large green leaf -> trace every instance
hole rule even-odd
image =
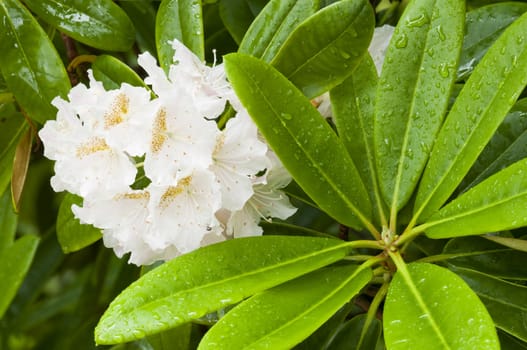
[[[58,95],[65,97],[69,90],[70,86],[67,74],[60,58],[46,34],[38,23],[31,15],[28,10],[16,0],[1,0],[0,5],[0,47],[0,69],[9,89],[14,95],[16,100],[31,118],[41,123],[55,117],[56,109],[50,103],[53,98]]]
[[[424,0],[410,2],[399,22],[386,52],[386,56],[379,81],[375,110],[375,120],[374,143],[380,185],[385,201],[390,207],[392,221],[396,214],[409,200],[419,180],[440,127],[448,104],[449,94],[455,79],[455,70],[457,66],[462,43],[464,23],[464,3],[458,0]]]
[[[461,183],[458,189],[465,190],[472,187],[502,169],[527,156],[527,99],[524,98],[518,101],[512,108],[489,142],[485,147],[474,164]]]
[[[92,65],[93,74],[97,81],[101,81],[106,89],[119,89],[122,83],[127,83],[133,86],[147,87],[143,80],[131,68],[121,61],[114,57],[109,55],[101,55],[96,58]]]
[[[480,237],[464,237],[450,240],[443,250],[444,256],[448,258],[447,262],[457,267],[465,268],[475,270],[492,276],[509,279],[527,280],[527,271],[524,264],[527,260],[527,253],[509,248]]]
[[[8,186],[11,180],[13,165],[13,160],[18,143],[20,139],[28,129],[28,124],[26,123],[22,114],[16,111],[15,103],[7,103],[3,104],[0,104],[0,193],[3,193]]]
[[[377,181],[377,175],[373,142],[375,96],[377,87],[377,73],[374,63],[368,53],[360,63],[354,73],[341,84],[331,90],[330,94],[333,118],[340,138],[346,147],[350,156],[357,168],[375,209],[374,211],[377,223],[385,224],[384,211],[384,204],[381,198]]]
[[[508,112],[527,83],[527,46],[524,39],[527,28],[527,15],[523,15],[506,30],[489,50],[472,74],[457,98],[437,138],[418,190],[414,212],[419,221],[427,220],[450,196],[461,181]]]
[[[0,250],[0,281],[2,281],[2,293],[0,293],[0,318],[2,317],[5,311],[14,297],[28,270],[31,263],[38,244],[39,239],[37,237],[28,235],[21,238],[14,242],[6,249]]]
[[[499,349],[499,344],[494,324],[486,309],[475,293],[468,287],[460,277],[447,269],[430,264],[418,263],[412,263],[405,268],[400,266],[392,281],[386,298],[383,317],[384,333],[387,348],[391,350],[400,349],[468,349]]]
[[[99,49],[114,51],[127,51],[132,47],[135,37],[135,30],[133,24],[124,11],[111,0],[93,0],[89,1],[77,0],[24,0],[24,3],[36,14],[45,21],[80,42]]]
[[[240,54],[231,54],[224,58],[228,77],[241,101],[255,121],[261,132],[296,181],[303,189],[323,210],[343,224],[358,228],[368,223],[371,213],[371,206],[368,195],[357,170],[342,143],[306,97],[289,81],[275,69],[258,59]]]
[[[344,304],[355,295],[370,281],[372,274],[371,269],[362,269],[355,266],[343,266],[322,269],[258,294],[234,308],[206,333],[200,344],[199,349],[289,349],[305,338],[321,325]]]
[[[272,64],[290,80],[310,98],[320,95],[344,81],[351,74],[362,58],[367,49],[373,33],[374,23],[374,11],[367,0],[342,0],[324,8],[300,24],[291,34],[273,59]]]
[[[251,24],[266,4],[268,0],[219,0],[219,11],[222,21],[236,43],[240,44],[244,36]]]
[[[157,53],[155,38],[155,22],[157,9],[154,7],[157,1],[151,0],[145,0],[141,1],[121,1],[119,4],[127,14],[132,22],[140,24],[135,27],[136,33],[135,35],[138,48],[142,52],[148,51],[153,55]]]
[[[95,242],[101,238],[101,230],[89,225],[80,223],[79,219],[75,218],[71,208],[73,204],[82,205],[83,199],[75,195],[67,193],[62,201],[60,206],[56,223],[56,227],[57,237],[62,249],[66,253],[74,252],[81,249]]]
[[[367,318],[367,314],[361,314],[354,317],[350,320],[340,327],[327,348],[329,350],[371,350],[376,349],[376,346],[380,339],[382,328],[382,324],[378,319],[374,319],[365,332],[361,340],[361,335]]]
[[[463,278],[468,285],[474,290],[485,305],[494,322],[497,327],[518,338],[527,341],[527,328],[526,324],[527,316],[527,287],[512,283],[472,270],[458,268],[453,270]]]
[[[525,214],[527,203],[527,158],[514,164],[485,180],[457,198],[429,218],[424,226],[428,237],[433,238],[449,238],[493,232],[511,229],[527,225],[527,218]]]
[[[347,244],[333,239],[298,237],[266,236],[232,240],[202,248],[166,263],[147,273],[125,290],[112,303],[101,319],[95,331],[96,341],[101,344],[118,343],[140,338],[146,335],[159,332],[187,322],[228,305],[236,303],[253,294],[282,283],[341,259],[348,253]]]
[[[290,0],[271,0],[264,8],[252,23],[248,29],[240,44],[239,52],[253,55],[267,62],[271,61],[292,31],[304,20],[316,12],[319,0],[306,0],[302,1]]]
[[[471,73],[489,48],[494,42],[510,24],[525,12],[527,11],[527,4],[516,2],[507,2],[488,5],[468,12],[466,18],[466,29],[465,34],[458,72],[458,79],[466,79]]]
[[[203,28],[201,0],[163,0],[159,8],[156,19],[156,43],[159,63],[166,72],[173,62],[174,50],[171,43],[175,38],[180,41],[202,60],[204,60],[204,49]]]
[[[0,198],[0,254],[2,254],[2,251],[10,247],[13,241],[15,236],[18,219],[17,215],[14,211],[11,202],[11,196],[9,191],[4,191],[3,195]]]

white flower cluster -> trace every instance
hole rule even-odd
[[[130,263],[141,265],[169,259],[202,246],[234,237],[260,235],[263,231],[258,225],[261,218],[275,217],[285,219],[296,211],[281,189],[289,183],[290,177],[276,157],[259,136],[255,125],[241,105],[228,82],[222,65],[208,67],[176,39],[172,44],[175,50],[174,61],[167,76],[149,53],[140,55],[138,61],[148,74],[145,81],[153,90],[123,84],[119,89],[107,91],[90,73],[90,87],[79,84],[70,91],[67,101],[57,97],[52,102],[58,109],[56,120],[47,122],[39,134],[45,146],[44,156],[55,161],[55,173],[50,182],[55,191],[68,191],[83,198],[83,207],[72,206],[73,213],[82,221],[102,229],[104,245],[112,248],[119,257],[130,252]],[[227,101],[237,110],[236,117],[230,119],[222,131],[215,121],[225,109]]]

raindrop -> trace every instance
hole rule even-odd
[[[341,57],[345,59],[349,59],[351,57],[350,54],[349,55],[346,51],[342,50],[340,52]]]
[[[404,48],[406,47],[408,43],[408,39],[406,35],[406,34],[403,33],[400,37],[396,40],[395,45],[397,48]]]
[[[286,120],[290,120],[292,119],[292,115],[287,113],[281,113],[281,117]]]
[[[427,23],[428,23],[428,18],[425,14],[421,14],[417,16],[409,19],[407,21],[407,25],[410,27],[420,27]]]
[[[440,75],[444,78],[448,78],[449,76],[449,67],[445,64],[441,64],[439,67],[439,71]]]
[[[437,32],[439,36],[439,38],[441,41],[445,41],[446,39],[446,37],[442,29],[441,25],[437,26],[439,27],[436,27]]]

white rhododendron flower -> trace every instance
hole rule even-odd
[[[388,25],[382,25],[384,26],[375,28],[371,42],[368,50],[375,64],[378,74],[380,75],[384,61],[386,50],[389,44],[394,32],[395,27]]]
[[[107,90],[89,73],[89,86],[79,84],[70,91],[67,101],[57,97],[53,102],[58,111],[56,120],[47,122],[39,133],[44,145],[44,155],[55,161],[55,174],[50,181],[55,192],[65,190],[83,197],[83,206],[72,205],[72,212],[81,222],[102,229],[104,246],[112,248],[119,257],[130,253],[129,263],[145,265],[162,260],[168,260],[203,246],[235,237],[261,235],[263,230],[258,226],[261,219],[288,218],[296,211],[282,191],[291,178],[259,135],[256,126],[241,105],[227,79],[222,65],[207,66],[180,42],[173,40],[174,61],[167,76],[151,55],[146,53],[139,56],[138,61],[148,74],[144,82],[150,84],[156,97],[146,88],[122,84],[119,89]],[[228,120],[223,130],[219,130],[216,120],[226,109],[228,103],[236,110],[235,117]]]

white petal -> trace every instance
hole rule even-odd
[[[378,74],[380,75],[385,56],[386,50],[393,35],[394,31],[394,27],[389,25],[384,25],[381,27],[377,27],[374,32],[373,37],[368,50],[374,62],[377,69]]]

